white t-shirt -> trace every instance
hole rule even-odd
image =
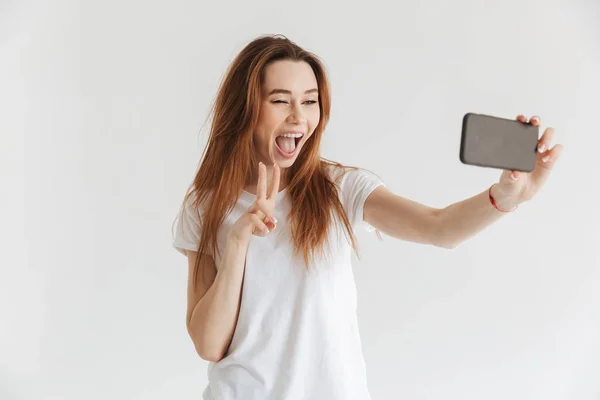
[[[302,261],[292,258],[292,246],[289,225],[285,222],[292,205],[286,188],[276,196],[275,216],[278,221],[277,228],[265,237],[252,236],[247,253],[239,317],[228,353],[217,363],[210,362],[208,369],[209,384],[203,392],[203,400],[370,400],[362,348],[357,321],[357,295],[351,263],[352,248],[340,226],[330,232],[331,255],[329,260],[318,258],[314,269],[307,270]],[[334,175],[340,187],[340,199],[354,231],[360,227],[372,232],[374,228],[363,221],[363,206],[366,199],[377,186],[384,184],[377,176],[363,169],[356,170],[348,169],[344,175]],[[184,249],[197,250],[200,235],[197,214],[186,209],[178,216],[172,246],[185,255]],[[256,196],[243,190],[234,209],[226,218],[218,233],[218,246],[224,250],[227,231],[255,200]],[[217,267],[221,261],[216,258]]]

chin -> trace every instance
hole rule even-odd
[[[287,159],[279,157],[276,155],[274,159],[274,162],[281,168],[289,168],[295,161],[296,157],[295,157],[291,159]]]

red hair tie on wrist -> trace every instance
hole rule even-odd
[[[492,196],[491,191],[491,190],[494,185],[490,186],[488,193],[489,197],[489,199],[493,207],[502,212],[507,213],[515,211],[519,206],[518,205],[511,210],[503,210],[499,208],[498,207],[495,201]]]

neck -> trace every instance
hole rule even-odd
[[[253,194],[257,194],[258,176],[258,171],[254,171],[252,176],[250,180],[246,182],[244,189],[245,190]],[[287,173],[287,168],[280,168],[280,182],[278,192],[281,191],[287,187],[289,182],[288,181],[286,171]],[[273,177],[273,166],[265,163],[267,174],[267,192],[270,188]]]

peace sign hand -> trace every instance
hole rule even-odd
[[[254,236],[267,236],[271,230],[275,229],[277,221],[274,215],[276,196],[278,192],[280,181],[280,170],[278,165],[274,163],[273,178],[269,189],[267,192],[267,178],[266,167],[261,161],[259,164],[259,173],[256,200],[240,218],[234,224],[228,233],[228,238],[243,244],[248,244],[253,234]]]

